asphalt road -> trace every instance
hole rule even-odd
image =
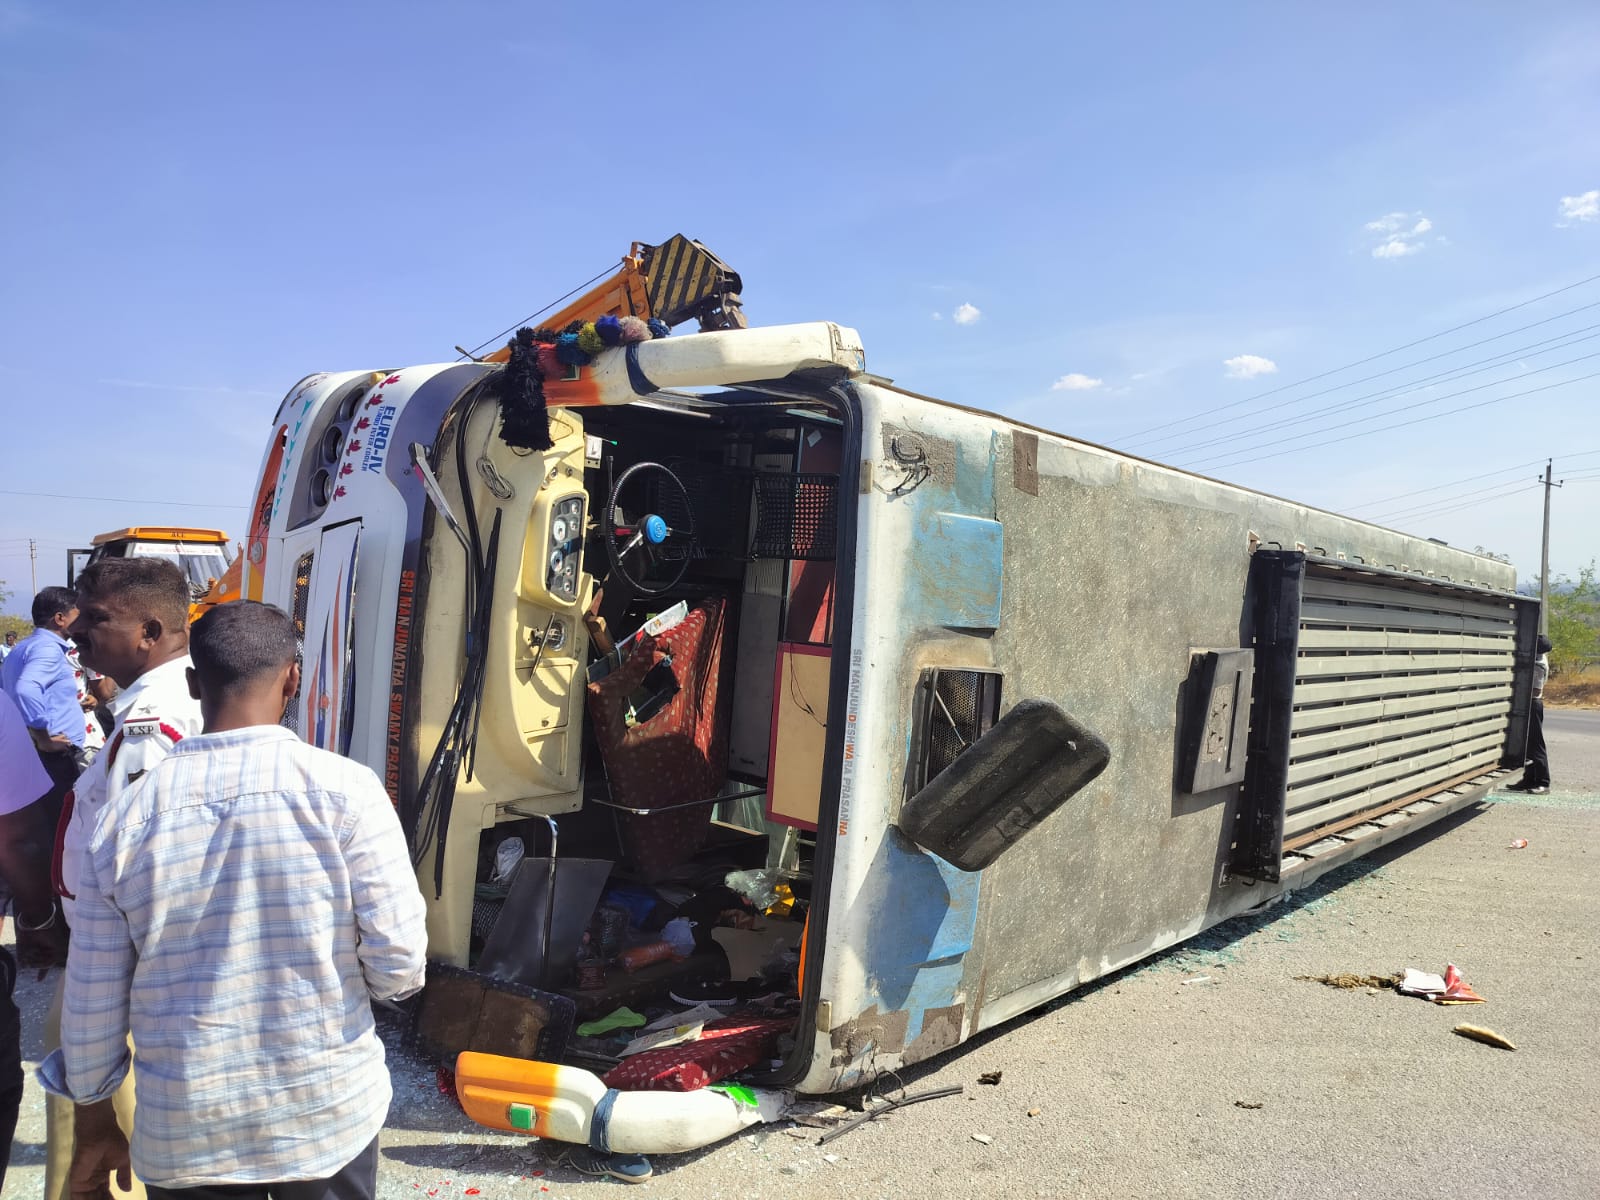
[[[1551,710],[1546,717],[1556,789],[1544,798],[1503,793],[1417,837],[1352,864],[1310,889],[1071,996],[905,1075],[911,1090],[961,1083],[964,1095],[913,1106],[818,1148],[815,1129],[770,1125],[696,1154],[656,1160],[657,1176],[640,1190],[655,1197],[1070,1197],[1295,1197],[1346,1200],[1357,1192],[1448,1196],[1589,1197],[1600,1195],[1600,1096],[1594,971],[1600,956],[1600,830],[1600,713]],[[394,1054],[395,1104],[384,1140],[379,1193],[387,1200],[583,1196],[622,1186],[552,1166],[537,1143],[491,1133],[465,1122],[422,1063]],[[1405,966],[1439,971],[1454,961],[1488,1004],[1447,1009],[1385,991],[1338,990],[1296,977],[1343,973],[1388,975]],[[38,1196],[43,1137],[38,1095],[30,1084],[4,1199]],[[37,1055],[37,1026],[54,980],[21,982],[26,1056]],[[1461,1020],[1495,1028],[1519,1046],[1508,1053],[1451,1034]],[[1002,1072],[996,1086],[978,1083],[991,1070]]]

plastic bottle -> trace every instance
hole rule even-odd
[[[753,1089],[701,1089],[688,1093],[651,1091],[613,1092],[597,1076],[580,1068],[468,1051],[457,1057],[455,1089],[468,1116],[479,1124],[497,1130],[590,1145],[611,1152],[652,1154],[688,1152],[714,1143],[758,1122],[778,1120],[786,1109],[782,1093]],[[601,1109],[600,1130],[596,1130],[596,1112]]]

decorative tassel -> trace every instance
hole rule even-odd
[[[652,317],[648,321],[648,328],[653,338],[664,338],[669,336],[671,332],[670,327],[661,319]]]
[[[643,319],[631,315],[623,317],[618,320],[620,339],[623,343],[634,343],[648,341],[652,336],[650,329]]]
[[[561,380],[565,374],[565,368],[556,355],[556,349],[553,342],[538,344],[536,351],[536,356],[539,369],[545,380]]]
[[[623,340],[620,322],[616,316],[607,315],[599,318],[593,323],[597,334],[604,346],[613,347],[621,344]]]
[[[580,335],[576,332],[565,332],[558,336],[555,346],[556,356],[561,363],[570,366],[587,366],[592,360],[592,356],[583,350],[580,343]]]
[[[523,328],[518,330],[509,345],[511,353],[501,378],[501,439],[512,448],[543,451],[553,447],[543,387],[544,377],[538,362],[538,344],[533,330]]]
[[[578,345],[585,353],[591,356],[598,355],[605,347],[605,343],[599,335],[596,325],[591,322],[585,322],[577,334]]]

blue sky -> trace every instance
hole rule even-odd
[[[1558,455],[1551,569],[1572,574],[1600,552],[1600,377],[1600,278],[1600,238],[1600,15],[1592,4],[852,5],[148,4],[0,0],[0,383],[6,390],[0,572],[25,612],[28,537],[39,542],[39,584],[60,581],[65,547],[132,521],[217,524],[238,535],[275,403],[306,372],[446,360],[597,273],[630,245],[683,232],[703,240],[744,275],[746,310],[758,324],[829,318],[862,331],[870,369],[914,388],[1287,496],[1514,558],[1525,577],[1538,569],[1537,462]],[[1336,443],[1332,439],[1486,400],[1482,407]],[[1264,434],[1259,427],[1336,404],[1360,406]],[[1431,339],[1353,370],[1337,369],[1418,339]]]

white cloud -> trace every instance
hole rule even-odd
[[[1372,253],[1373,257],[1383,259],[1405,257],[1419,252],[1424,248],[1420,243],[1410,242],[1396,238],[1384,242],[1373,248]]]
[[[1419,252],[1424,248],[1423,237],[1434,229],[1432,220],[1419,212],[1392,212],[1364,224],[1364,231],[1378,236],[1372,248],[1372,256],[1379,259],[1402,258]],[[1442,237],[1435,240],[1445,241]]]
[[[1271,360],[1260,356],[1247,354],[1233,357],[1223,361],[1226,377],[1234,379],[1250,379],[1275,373],[1279,370],[1277,364]]]
[[[1053,384],[1051,390],[1056,391],[1082,391],[1091,390],[1101,387],[1104,381],[1099,378],[1090,377],[1081,373],[1074,372],[1062,376]]]
[[[942,320],[942,314],[937,311],[931,312],[931,320],[938,321]]]
[[[976,323],[981,318],[981,311],[975,306],[969,303],[963,303],[953,312],[953,320],[959,325],[968,325]]]
[[[1562,219],[1557,223],[1559,227],[1565,227],[1577,222],[1587,222],[1600,219],[1600,189],[1594,189],[1576,196],[1565,196],[1560,199],[1560,215]]]

